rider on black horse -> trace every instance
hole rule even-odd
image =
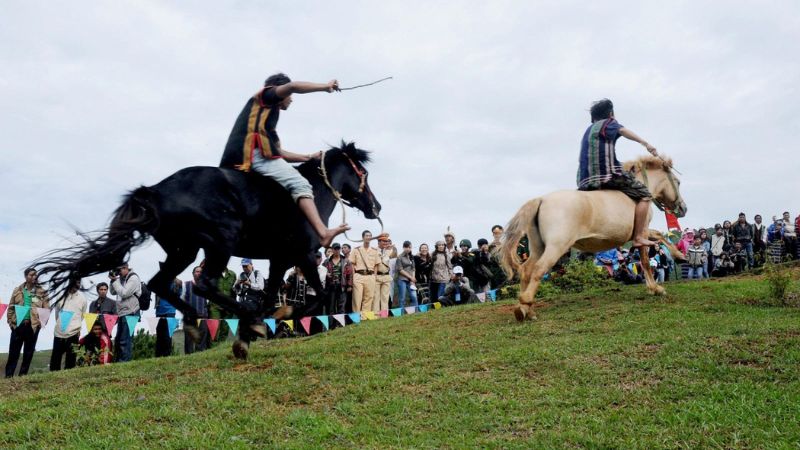
[[[244,108],[236,120],[225,148],[220,167],[248,171],[253,170],[274,180],[289,191],[291,195],[318,235],[322,246],[329,247],[334,237],[350,228],[344,223],[330,230],[322,221],[313,199],[313,192],[310,183],[289,163],[321,158],[322,152],[309,155],[296,154],[283,149],[276,131],[280,110],[286,110],[291,103],[293,93],[303,94],[315,92],[328,92],[339,91],[338,80],[332,80],[327,83],[317,83],[293,81],[283,73],[278,73],[267,78],[264,87],[248,100]]]

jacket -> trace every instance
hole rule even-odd
[[[707,254],[705,249],[702,245],[698,246],[691,245],[688,250],[687,254],[688,260],[688,264],[693,267],[699,267],[705,265],[707,258]]]
[[[752,242],[753,236],[753,230],[751,225],[746,223],[742,224],[738,222],[732,226],[732,232],[735,242]]]
[[[57,310],[56,321],[54,332],[54,337],[65,339],[73,336],[77,336],[80,332],[83,321],[83,316],[87,311],[87,301],[82,292],[78,291],[67,296],[67,297]],[[69,312],[73,313],[68,324],[63,324],[61,318],[61,311]]]
[[[31,308],[29,315],[34,332],[42,326],[36,308],[49,308],[49,299],[45,290],[39,285],[35,285],[33,296],[31,300]],[[13,305],[24,305],[23,287],[26,285],[23,283],[14,289],[6,312],[7,322],[12,329],[16,329],[16,309]]]
[[[333,280],[334,272],[334,264],[330,257],[323,264],[327,271],[325,280],[320,280],[329,288],[337,284],[339,284],[342,289],[346,289],[348,287],[352,287],[353,283],[353,267],[349,260],[343,256],[340,257],[340,264],[342,268],[341,272],[341,276],[339,280]]]
[[[130,272],[123,282],[122,276],[112,281],[110,290],[111,294],[117,296],[117,311],[119,316],[131,315],[139,313],[139,303],[138,298],[141,294],[141,281],[137,274]]]
[[[432,262],[431,281],[438,283],[445,283],[449,281],[452,275],[452,269],[453,267],[450,258],[449,259],[445,253],[434,253],[432,256]]]

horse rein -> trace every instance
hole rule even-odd
[[[327,151],[320,151],[320,172],[324,182],[340,205],[342,212],[342,223],[346,223],[346,210],[345,206],[347,205],[342,197],[340,192],[333,187],[329,180],[325,164],[325,159]],[[360,180],[358,193],[363,193],[366,187],[367,172],[358,168],[354,162],[349,156],[345,155],[355,173],[358,175]],[[356,243],[363,242],[363,239],[355,240],[349,237],[346,231],[344,233],[345,238],[350,241]],[[380,217],[376,214],[377,219],[381,226],[381,235],[385,229],[383,223]],[[369,198],[372,198],[371,193]]]

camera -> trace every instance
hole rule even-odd
[[[114,270],[110,270],[108,274],[110,278],[111,277],[117,277],[121,274],[120,273],[119,269],[112,269]]]

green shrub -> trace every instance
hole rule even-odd
[[[789,289],[792,282],[792,272],[787,268],[773,263],[768,259],[764,266],[764,271],[765,277],[768,283],[769,291],[769,298],[778,305],[783,306],[787,305],[787,301],[789,297]]]
[[[133,339],[133,354],[132,356],[133,360],[151,358],[155,357],[156,337],[153,335],[147,334],[144,330],[140,329]]]
[[[596,266],[591,260],[581,261],[576,259],[572,259],[564,266],[565,270],[564,274],[560,276],[554,276],[550,282],[563,293],[581,292],[585,290],[606,288],[614,286],[614,281],[610,278],[605,270],[599,271]]]

